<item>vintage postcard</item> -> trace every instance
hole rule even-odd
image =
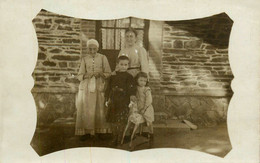
[[[259,162],[259,144],[260,54],[260,33],[259,10],[260,4],[256,1],[189,1],[138,1],[134,0],[122,1],[69,1],[64,2],[58,1],[47,1],[1,2],[1,58],[0,62],[2,79],[1,92],[1,103],[0,140],[1,145],[0,162],[145,162],[226,162]]]

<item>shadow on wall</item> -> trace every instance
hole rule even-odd
[[[157,73],[151,73],[151,79],[157,78],[158,72],[160,72],[160,80],[151,81],[155,83],[159,81],[160,93],[165,96],[165,107],[164,111],[168,113],[170,117],[186,118],[198,123],[207,124],[210,122],[216,122],[226,120],[226,114],[229,101],[233,93],[231,89],[231,81],[233,77],[228,58],[228,50],[229,38],[233,22],[224,12],[210,17],[199,19],[180,21],[167,21],[163,23],[162,42],[162,53],[158,53],[157,55],[161,55],[161,64],[153,64],[157,68]],[[151,63],[156,63],[156,57],[150,57]],[[156,44],[150,44],[150,49],[157,49]],[[160,102],[154,109],[160,108]]]
[[[189,37],[194,37],[194,36],[199,38],[205,43],[206,43],[210,44],[216,48],[220,49],[224,49],[228,48],[229,42],[229,38],[231,30],[233,24],[233,20],[229,18],[229,17],[226,13],[223,13],[205,18],[191,20],[179,21],[166,21],[165,23],[177,29],[181,29],[182,30],[187,31],[190,33]],[[180,36],[183,34],[179,33],[178,34],[174,36]]]
[[[169,88],[169,91],[175,91],[175,92],[191,94],[212,96],[221,94],[223,96],[232,94],[230,84],[233,77],[228,58],[228,45],[231,27],[233,23],[226,14],[220,14],[208,18],[185,21],[169,22],[165,22],[163,33],[163,41],[162,68],[161,83],[163,88]]]

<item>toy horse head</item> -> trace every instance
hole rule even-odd
[[[132,101],[131,101],[129,105],[130,111],[130,113],[138,112],[137,105],[137,103]]]

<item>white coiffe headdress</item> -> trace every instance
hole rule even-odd
[[[99,49],[99,44],[97,40],[93,39],[91,39],[87,41],[87,47],[90,45],[96,45]]]

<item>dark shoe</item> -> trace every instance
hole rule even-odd
[[[97,138],[102,141],[107,139],[107,135],[105,134],[99,134],[98,133]]]
[[[124,143],[129,143],[131,140],[131,136],[125,136],[124,141]],[[134,141],[136,138],[136,134],[133,138]]]
[[[149,148],[153,148],[154,142],[154,135],[152,134],[148,134],[149,143],[148,141],[149,145]]]
[[[86,134],[81,136],[80,136],[79,140],[80,138],[80,141],[86,141],[89,137],[90,136]]]
[[[113,139],[109,144],[109,148],[110,147],[114,148],[117,147],[118,143],[118,137],[114,138]]]

